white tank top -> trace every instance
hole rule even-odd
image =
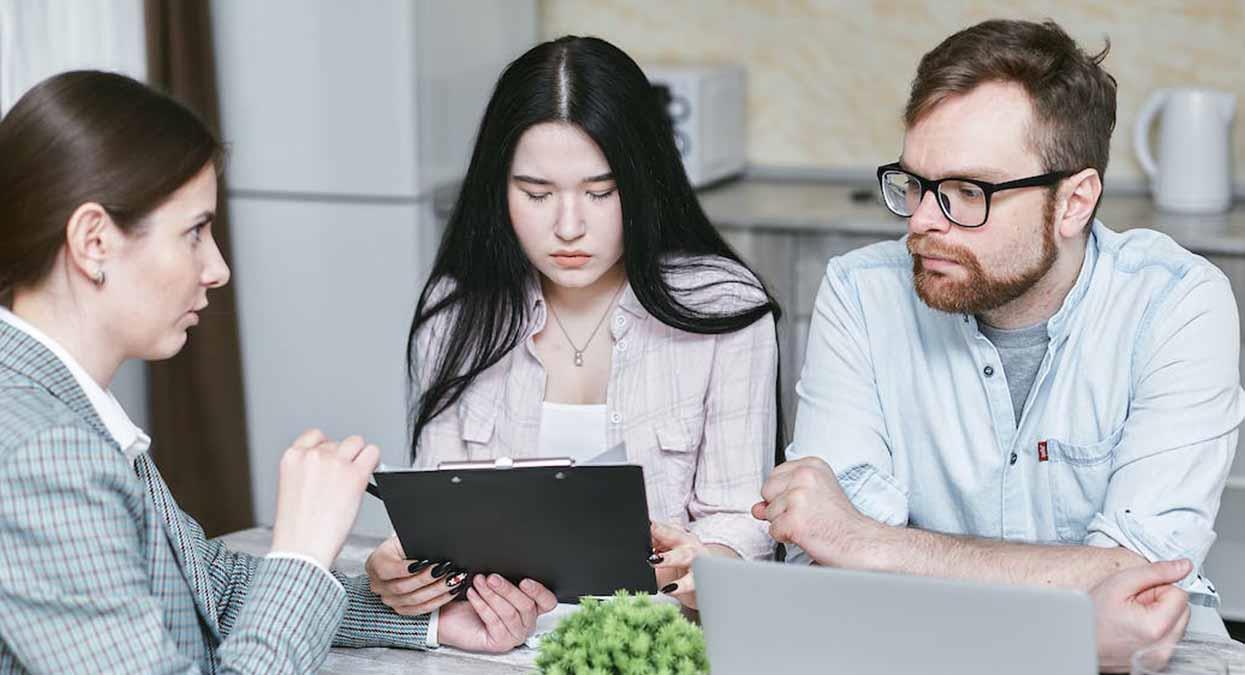
[[[539,457],[571,457],[579,464],[590,463],[606,452],[606,404],[584,405],[543,402],[538,445]]]

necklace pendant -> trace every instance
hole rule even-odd
[[[575,366],[579,367],[583,366],[583,351],[575,351],[574,356],[574,362]]]

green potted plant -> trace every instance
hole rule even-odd
[[[542,639],[536,664],[540,672],[550,675],[692,675],[709,672],[703,634],[700,628],[683,617],[675,604],[655,603],[648,595],[632,595],[620,590],[613,598],[603,601],[591,598],[583,599],[578,611],[562,620],[554,630]]]

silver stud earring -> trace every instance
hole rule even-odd
[[[98,287],[102,287],[106,280],[105,272],[101,269],[97,270],[92,280],[94,284]]]

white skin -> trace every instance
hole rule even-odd
[[[1149,564],[1124,570],[1107,578],[1089,592],[1096,611],[1096,630],[1099,668],[1101,672],[1129,672],[1131,655],[1140,649],[1156,645],[1173,645],[1183,636],[1190,616],[1187,593],[1173,584],[1190,573],[1193,566],[1187,559]]]
[[[550,314],[544,329],[534,336],[536,351],[546,373],[545,401],[574,404],[604,404],[614,346],[607,326],[603,326],[590,343],[584,344],[603,315],[607,314],[626,279],[623,261],[623,221],[620,198],[609,163],[596,143],[580,128],[571,124],[550,122],[536,125],[524,132],[516,148],[506,191],[510,220],[523,251],[539,273],[545,302],[555,311],[577,346],[584,347],[582,368],[574,365],[574,349]],[[419,561],[407,560],[396,538],[389,539],[370,556],[366,565],[373,589],[389,605],[401,614],[419,614],[446,604],[456,574],[447,579],[432,578],[433,567],[418,568]],[[733,549],[715,544],[703,545],[696,536],[676,525],[652,523],[652,547],[662,560],[654,564],[659,588],[669,588],[669,594],[691,607],[696,605],[690,563],[700,553],[739,557]],[[457,606],[451,604],[442,610],[443,615]]]
[[[890,527],[858,512],[841,489],[833,469],[819,458],[803,458],[777,467],[762,488],[762,501],[753,507],[753,515],[770,522],[770,533],[776,541],[800,545],[818,564],[990,582],[1054,586],[1091,590],[1119,571],[1147,564],[1143,558],[1121,547],[1027,544],[936,533],[912,527]],[[1027,140],[1032,111],[1027,95],[1016,85],[988,82],[961,96],[948,97],[919,120],[906,134],[901,162],[910,170],[931,179],[955,175],[1002,181],[1046,172]],[[1032,263],[1039,239],[1032,235],[1043,224],[1045,191],[1037,187],[995,194],[987,224],[974,230],[955,226],[944,217],[930,193],[909,220],[909,233],[928,235],[933,242],[969,249],[987,269],[1013,270]],[[1035,286],[1015,300],[982,315],[989,324],[1003,328],[1031,326],[1052,317],[1075,282],[1084,254],[1085,229],[1102,188],[1097,171],[1088,168],[1060,182],[1055,199],[1053,234],[1059,253],[1055,265]],[[1131,610],[1124,593],[1102,595],[1104,615],[1126,617]],[[967,278],[960,265],[927,258],[926,265],[944,275],[948,284]],[[1171,604],[1166,603],[1153,611],[1170,619]]]
[[[215,167],[208,164],[126,234],[99,203],[83,203],[66,222],[65,241],[48,274],[37,283],[15,289],[12,310],[65,348],[103,389],[107,389],[121,364],[127,359],[162,360],[176,355],[187,340],[187,330],[198,323],[198,313],[208,306],[207,291],[227,284],[231,274],[212,236],[211,226],[218,200]],[[272,550],[307,555],[327,568],[335,561],[355,519],[367,481],[379,460],[379,450],[356,435],[335,443],[317,430],[307,430],[284,452],[279,467],[277,509],[273,530]],[[485,619],[462,617],[441,623],[441,642],[455,646],[486,649],[497,644],[511,645],[535,621],[529,596],[507,584],[483,588],[475,595],[476,609]],[[534,596],[549,591],[528,587]]]

